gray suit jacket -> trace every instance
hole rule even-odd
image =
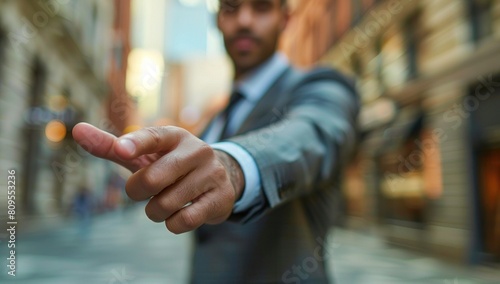
[[[230,220],[220,225],[204,225],[195,232],[196,240],[192,283],[328,283],[324,264],[330,255],[324,244],[326,233],[333,223],[338,199],[337,188],[340,169],[347,161],[355,143],[356,133],[355,127],[359,104],[352,82],[331,69],[317,69],[305,74],[290,67],[284,72],[263,97],[239,129],[236,135],[227,140],[238,144],[247,150],[256,161],[262,181],[262,187],[265,196],[260,204],[241,214],[233,215]]]

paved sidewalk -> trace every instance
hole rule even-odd
[[[162,224],[155,224],[147,219],[143,210],[143,205],[139,205],[125,212],[118,212],[100,216],[93,220],[90,229],[80,226],[82,224],[68,222],[45,231],[34,233],[19,233],[17,247],[17,276],[13,278],[6,275],[6,244],[1,242],[0,253],[0,283],[45,284],[89,283],[122,284],[142,283],[151,284],[161,283],[170,284],[182,284],[187,282],[189,271],[189,260],[192,250],[192,234],[176,236],[168,232]],[[475,269],[452,266],[431,258],[422,256],[400,249],[385,246],[381,240],[373,236],[344,230],[336,229],[327,243],[331,255],[329,265],[331,274],[339,284],[373,284],[409,283],[464,284],[473,283],[496,284],[500,283],[500,272],[490,269]]]
[[[500,284],[500,271],[492,268],[480,267],[462,267],[446,263],[431,257],[423,256],[413,252],[387,245],[379,238],[372,235],[338,229],[336,229],[330,239],[333,256],[329,268],[338,284],[366,283],[397,284],[407,283],[438,284]]]
[[[0,283],[45,284],[91,284],[130,284],[134,283],[149,284],[163,283],[168,284],[179,284],[187,282],[189,258],[191,251],[191,234],[176,236],[168,232],[163,224],[156,224],[147,219],[144,213],[143,206],[139,205],[124,212],[117,212],[98,216],[93,220],[89,228],[83,230],[78,222],[70,222],[57,226],[58,228],[38,233],[20,234],[17,246],[17,277],[7,277],[5,254],[7,255],[4,244],[0,248],[0,263],[1,267]]]

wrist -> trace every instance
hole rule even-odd
[[[219,161],[223,164],[225,168],[231,183],[235,192],[235,202],[239,200],[242,196],[245,185],[245,180],[243,172],[238,162],[231,156],[225,152],[218,150],[214,150],[216,156]]]

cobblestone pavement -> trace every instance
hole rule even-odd
[[[498,269],[483,267],[464,267],[448,264],[431,257],[421,255],[402,249],[386,245],[382,240],[371,235],[336,229],[330,239],[330,245],[333,256],[329,264],[331,274],[337,282],[341,284],[362,283],[400,284],[404,283],[441,284],[500,284],[500,273]]]
[[[6,261],[7,250],[6,244],[2,242],[0,249],[2,272],[0,276],[0,283],[15,283],[32,284],[104,283],[123,284],[142,283],[153,284],[157,283],[176,284],[186,283],[189,272],[189,259],[191,254],[192,235],[188,234],[176,236],[166,231],[164,225],[151,222],[145,217],[141,205],[127,211],[107,214],[94,219],[88,228],[83,224],[68,222],[53,229],[30,233],[19,232],[17,246],[17,266],[16,277],[7,276]],[[329,240],[328,245],[331,257],[328,264],[332,275],[339,284],[376,283],[424,283],[457,284],[479,283],[492,284],[500,283],[500,274],[498,270],[483,268],[468,268],[449,265],[429,257],[422,256],[400,249],[385,246],[381,240],[373,236],[344,230],[336,229]]]

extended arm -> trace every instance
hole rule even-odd
[[[146,128],[118,138],[87,124],[78,124],[73,131],[73,137],[86,150],[98,157],[110,160],[128,168],[133,173],[127,182],[126,191],[132,200],[149,200],[145,212],[151,220],[158,222],[164,221],[168,229],[176,234],[193,230],[204,224],[217,224],[225,221],[231,216],[235,202],[241,197],[245,182],[241,167],[234,159],[225,153],[214,149],[185,130],[177,127],[158,127]],[[355,139],[355,120],[358,108],[354,95],[341,85],[325,81],[318,81],[297,89],[288,104],[283,116],[267,126],[229,140],[245,149],[254,159],[260,174],[262,190],[269,206],[263,209],[273,208],[284,202],[333,182],[336,173],[350,151]]]
[[[356,119],[359,107],[357,99],[351,90],[341,84],[330,81],[318,81],[304,86],[296,90],[291,100],[284,109],[279,111],[282,117],[275,118],[276,122],[266,127],[228,140],[239,145],[248,151],[256,161],[260,173],[262,189],[265,195],[268,206],[262,208],[261,212],[252,212],[255,217],[266,211],[273,208],[284,202],[325,186],[331,186],[334,181],[339,170],[347,160],[356,141]]]

